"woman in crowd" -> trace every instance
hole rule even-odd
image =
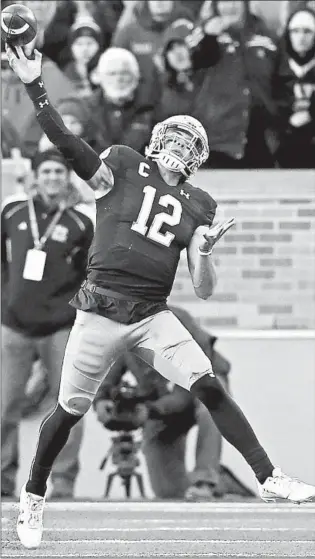
[[[289,19],[287,25],[279,51],[279,58],[274,81],[274,94],[277,104],[279,116],[279,146],[277,152],[277,160],[280,167],[289,168],[313,168],[315,164],[315,13],[311,9],[303,8],[293,13]]]
[[[101,29],[93,19],[88,17],[78,19],[71,28],[69,36],[69,43],[72,56],[72,60],[64,69],[65,74],[73,84],[77,95],[83,97],[90,95],[95,87],[91,80],[91,73],[97,65],[98,60],[102,51],[102,38]]]
[[[165,33],[161,51],[160,62],[162,89],[162,93],[156,111],[156,122],[161,121],[171,116],[178,114],[190,114],[195,90],[195,83],[197,64],[186,41],[193,28],[193,24],[185,20],[181,19],[171,24]]]

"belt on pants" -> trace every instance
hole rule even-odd
[[[86,289],[91,292],[103,295],[117,299],[122,300],[126,300],[136,302],[149,302],[142,299],[136,298],[132,296],[123,294],[112,290],[101,287],[98,286],[91,282],[87,280],[85,281],[84,281],[81,287]]]

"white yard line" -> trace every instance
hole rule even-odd
[[[273,512],[288,513],[310,513],[315,514],[315,503],[307,503],[300,506],[288,503],[271,505],[262,503],[258,504],[246,503],[224,503],[220,504],[210,503],[195,503],[143,502],[136,503],[122,502],[51,502],[47,501],[46,510],[55,511],[71,512],[92,511],[111,512],[115,511],[120,512],[185,512],[192,513],[201,512],[224,513],[246,512],[265,513]],[[11,503],[6,502],[1,504],[4,512],[18,509],[18,502]]]
[[[149,553],[151,554],[133,552],[133,559],[147,558],[181,557],[189,559],[196,557],[213,557],[217,558],[220,557],[231,558],[238,557],[243,559],[246,558],[257,558],[261,559],[262,557],[261,553],[248,553],[244,552],[238,553],[219,553],[217,552],[213,553],[209,552],[205,553],[178,553],[177,551],[175,556],[174,553]],[[92,558],[92,557],[104,559],[106,557],[128,559],[131,557],[124,554],[111,553],[111,555],[104,555],[104,553],[99,554],[93,553],[58,553],[41,553],[36,549],[36,557],[48,557],[46,558],[60,557],[64,559],[73,557],[78,558],[85,557]],[[274,554],[272,553],[264,552],[264,558],[270,557],[279,559],[286,558],[295,559],[299,557],[306,559],[314,559],[314,555],[293,552],[293,554],[281,553]],[[2,553],[1,557],[15,557],[19,558],[34,557],[34,554],[25,555],[21,556],[21,553],[9,553],[11,554]]]
[[[222,526],[184,527],[180,526],[174,527],[167,526],[132,528],[128,527],[122,528],[101,527],[93,528],[88,527],[86,528],[81,527],[79,528],[71,527],[61,528],[57,527],[51,528],[44,528],[44,532],[68,532],[72,533],[81,532],[89,532],[93,533],[104,532],[124,532],[128,533],[139,532],[157,532],[161,531],[178,532],[205,532],[214,531],[235,532],[239,531],[244,532],[244,531],[249,532],[315,532],[315,527],[294,527],[290,528],[284,527],[254,527],[242,526],[230,527]],[[15,526],[2,528],[2,532],[9,532],[16,527]]]
[[[115,544],[135,545],[144,544],[210,544],[228,545],[227,544],[233,545],[238,544],[255,544],[259,545],[266,544],[286,544],[291,543],[295,545],[312,544],[314,540],[260,540],[238,539],[229,540],[217,539],[206,539],[202,540],[194,539],[130,539],[97,539],[67,540],[57,540],[53,539],[50,543],[47,539],[45,543],[57,544],[94,544],[110,545]],[[5,541],[2,543],[10,543],[11,541]]]

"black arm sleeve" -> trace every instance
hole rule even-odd
[[[88,180],[92,178],[102,163],[95,151],[81,138],[71,133],[65,125],[61,117],[55,108],[51,105],[46,92],[42,78],[40,77],[28,84],[25,84],[27,92],[33,103],[36,110],[37,119],[41,127],[49,139],[71,164],[77,175],[84,180]]]

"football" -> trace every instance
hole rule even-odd
[[[28,8],[20,4],[13,4],[3,9],[1,13],[1,21],[2,39],[11,46],[22,46],[27,44],[35,38],[37,31],[37,21],[32,11]]]

